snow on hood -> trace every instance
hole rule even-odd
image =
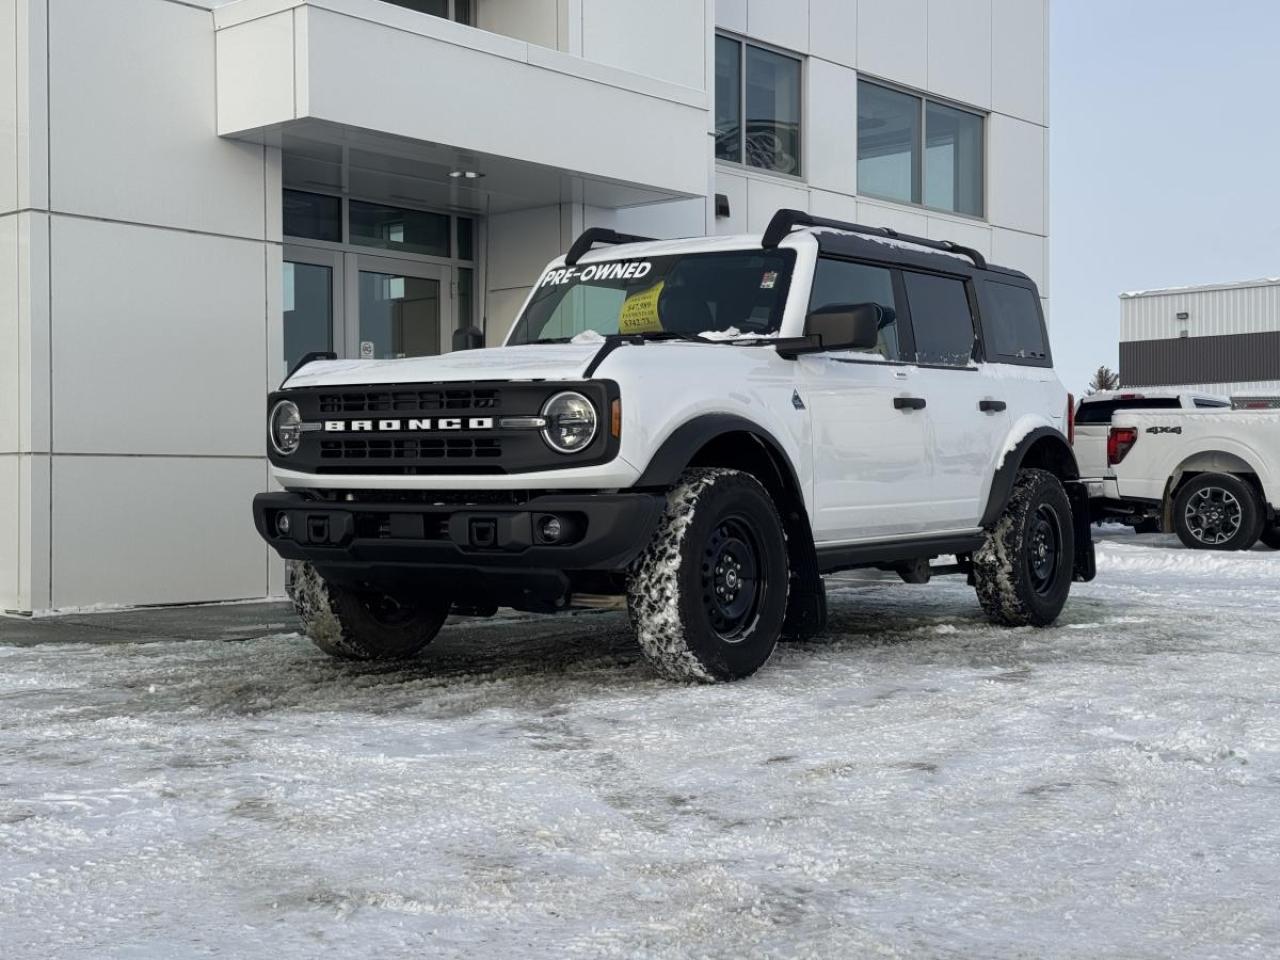
[[[599,349],[599,343],[582,344],[550,344],[489,348],[455,352],[439,356],[381,360],[344,360],[311,362],[286,382],[289,388],[328,385],[349,385],[403,383],[429,383],[486,380],[566,380],[581,379],[586,368]]]

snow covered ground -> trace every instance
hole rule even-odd
[[[651,677],[617,613],[449,627],[422,663],[406,668],[334,665],[296,636],[247,641],[0,648],[0,957],[31,958],[312,957],[327,949],[355,956],[526,958],[667,956],[1145,958],[1276,957],[1280,952],[1280,554],[1193,555],[1166,539],[1113,535],[1100,548],[1100,580],[1077,590],[1058,629],[1003,631],[986,626],[965,583],[950,578],[926,587],[866,581],[833,589],[830,637],[784,648],[756,679],[728,687],[677,687]]]

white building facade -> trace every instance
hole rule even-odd
[[[1121,295],[1120,375],[1123,386],[1148,387],[1176,387],[1242,398],[1280,398],[1280,278],[1134,292]]]
[[[265,396],[306,351],[381,357],[444,352],[458,329],[478,325],[489,343],[500,343],[542,267],[587,226],[604,226],[655,237],[760,231],[781,206],[962,243],[1033,276],[1048,299],[1047,0],[0,0],[0,271],[0,610],[26,612],[97,605],[221,601],[282,594],[284,572],[252,529],[250,498],[269,486],[264,446]]]

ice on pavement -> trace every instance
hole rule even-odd
[[[994,629],[983,623],[972,591],[957,579],[916,587],[865,577],[833,584],[831,632],[819,641],[784,646],[758,678],[728,687],[676,686],[652,678],[618,613],[449,626],[420,664],[390,667],[336,665],[292,635],[239,643],[0,647],[0,957],[29,958],[313,957],[317,955],[497,958],[678,956],[1151,958],[1274,957],[1280,950],[1280,629],[1280,553],[1202,554],[1180,550],[1170,538],[1112,537],[1100,545],[1100,580],[1077,588],[1060,626],[1047,631]]]

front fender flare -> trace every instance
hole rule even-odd
[[[664,488],[674,484],[697,453],[709,442],[722,435],[733,433],[749,434],[762,444],[774,460],[787,471],[786,478],[803,501],[803,491],[795,468],[782,445],[772,433],[754,422],[732,414],[713,414],[700,415],[678,427],[658,448],[634,486]]]

